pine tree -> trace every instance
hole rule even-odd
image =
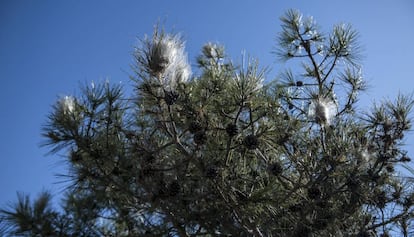
[[[107,84],[85,86],[79,97],[66,96],[57,102],[44,127],[44,135],[52,152],[65,151],[69,168],[67,176],[72,181],[63,200],[63,212],[54,211],[50,205],[50,194],[44,193],[32,202],[21,194],[16,204],[1,210],[1,219],[4,233],[24,236],[293,236],[391,236],[397,233],[407,236],[413,234],[414,196],[412,177],[402,177],[394,167],[411,161],[403,146],[404,136],[411,126],[409,117],[414,101],[411,97],[401,95],[393,102],[387,101],[373,106],[371,112],[357,111],[356,106],[359,93],[366,88],[359,63],[358,34],[350,25],[336,25],[329,34],[322,33],[312,18],[304,18],[299,12],[290,10],[281,19],[283,31],[279,34],[276,55],[283,60],[297,60],[301,67],[294,67],[295,72],[289,70],[276,80],[265,80],[266,70],[260,67],[257,60],[248,58],[240,65],[235,65],[227,56],[223,46],[211,43],[206,44],[197,59],[198,75],[192,75],[182,39],[178,36],[156,29],[152,38],[144,38],[133,54],[135,61],[132,79],[135,86],[133,95],[125,95],[122,86]]]

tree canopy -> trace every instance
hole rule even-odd
[[[358,34],[350,25],[338,24],[328,33],[322,32],[311,17],[305,18],[297,11],[291,10],[281,17],[282,31],[278,34],[275,54],[281,61],[296,60],[299,66],[286,71],[274,80],[267,78],[266,69],[261,67],[256,59],[246,58],[239,64],[234,63],[226,54],[223,46],[213,43],[205,43],[197,60],[197,73],[193,73],[187,58],[184,42],[180,36],[156,28],[152,36],[144,37],[133,53],[134,61],[132,79],[135,92],[127,95],[123,87],[108,83],[84,85],[79,96],[66,96],[57,101],[43,128],[45,143],[54,152],[62,152],[69,169],[65,177],[69,180],[61,212],[52,207],[50,194],[45,192],[31,202],[27,195],[19,194],[17,202],[0,210],[1,230],[6,235],[33,236],[305,236],[408,236],[413,234],[414,200],[413,177],[403,177],[395,167],[411,161],[403,146],[404,136],[411,128],[410,114],[414,101],[410,96],[401,95],[394,101],[387,101],[374,105],[370,111],[357,111],[358,94],[366,88],[359,60],[361,51],[358,42]]]

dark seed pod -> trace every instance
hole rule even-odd
[[[388,164],[386,167],[386,171],[390,173],[393,173],[395,170],[393,165],[392,164]]]
[[[248,149],[250,150],[254,150],[254,149],[258,148],[259,144],[259,140],[258,139],[255,135],[251,134],[251,135],[246,136],[243,141],[244,146]]]
[[[321,191],[318,187],[314,186],[310,187],[307,191],[308,197],[312,199],[316,199],[320,197],[321,195]]]
[[[176,180],[175,180],[171,182],[168,187],[168,194],[171,196],[176,196],[180,193],[181,189],[181,187],[178,181]]]
[[[303,81],[297,81],[296,84],[296,86],[300,87],[303,86]]]
[[[403,202],[403,206],[408,209],[409,208],[414,204],[414,194],[413,194],[410,196],[405,197]]]
[[[289,211],[294,212],[298,212],[303,209],[303,205],[299,203],[295,204],[294,204],[288,207]]]
[[[282,165],[278,162],[276,162],[272,163],[269,167],[269,171],[272,175],[276,176],[280,175],[283,171],[283,169]]]
[[[173,91],[165,91],[164,99],[167,105],[173,105],[177,100],[179,96],[179,94],[177,92]]]
[[[190,132],[194,134],[199,131],[202,130],[202,124],[198,121],[192,121],[191,123],[190,121],[189,127],[190,128],[188,128]]]
[[[145,162],[145,164],[153,164],[156,158],[153,154],[146,154],[144,158]]]
[[[346,184],[347,184],[348,188],[351,190],[355,190],[360,188],[361,184],[361,183],[358,177],[349,177]]]
[[[383,191],[378,193],[377,192],[375,199],[375,203],[378,208],[384,208],[386,205],[387,201],[387,197],[385,192]]]
[[[400,187],[396,187],[394,192],[392,194],[392,198],[395,200],[399,200],[401,197],[402,192],[402,188]]]
[[[205,174],[207,178],[211,179],[215,179],[218,175],[218,171],[217,167],[213,166],[209,166],[206,170]]]
[[[119,167],[115,167],[112,171],[112,174],[116,176],[119,176],[121,173],[121,169],[120,171]]]
[[[200,145],[204,144],[207,139],[207,137],[205,131],[201,130],[201,131],[196,132],[193,137],[194,142],[198,145]]]
[[[238,128],[236,124],[231,123],[226,126],[226,131],[229,136],[232,137],[238,134]]]

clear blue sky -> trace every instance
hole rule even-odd
[[[0,0],[0,112],[0,206],[16,199],[16,191],[22,191],[33,195],[45,188],[58,195],[63,185],[58,184],[54,174],[64,172],[60,155],[45,156],[49,149],[39,146],[42,140],[40,134],[47,115],[58,96],[77,93],[80,83],[109,79],[114,82],[122,81],[128,86],[133,47],[144,34],[152,34],[153,25],[160,19],[168,29],[182,33],[187,42],[186,47],[193,62],[203,44],[209,41],[223,43],[233,58],[238,59],[242,50],[246,50],[250,55],[258,58],[263,66],[271,66],[275,69],[267,77],[271,79],[284,69],[284,65],[277,61],[271,52],[274,48],[276,35],[280,30],[279,17],[289,8],[298,9],[306,15],[314,17],[325,32],[339,22],[351,23],[361,34],[360,41],[364,49],[364,75],[372,87],[362,98],[361,105],[370,104],[374,98],[395,97],[399,91],[409,93],[414,91],[413,75],[414,65],[414,1],[409,0],[379,1],[366,1],[356,0],[346,1],[322,0],[264,1],[250,0],[168,1],[96,0],[90,1]],[[407,147],[413,157],[414,133],[407,138]]]

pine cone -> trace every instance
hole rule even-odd
[[[410,207],[414,204],[414,194],[410,194],[412,195],[405,197],[403,202],[403,206],[408,209]]]
[[[204,144],[207,139],[207,137],[205,131],[201,131],[203,130],[196,132],[193,137],[194,142],[198,145],[200,145]]]
[[[314,186],[310,188],[309,188],[307,192],[308,193],[308,197],[312,199],[318,199],[321,195],[321,191],[318,187]]]
[[[276,176],[280,175],[283,171],[283,169],[282,165],[278,162],[276,162],[272,163],[269,167],[269,172],[275,176]]]
[[[181,189],[181,187],[178,181],[176,180],[175,180],[171,182],[168,187],[168,192],[170,196],[176,196],[180,193]]]
[[[144,160],[146,165],[149,164],[153,164],[156,158],[153,154],[147,154],[144,156]]]
[[[112,174],[116,176],[122,175],[121,174],[121,169],[120,171],[119,167],[114,167],[113,171],[112,169]]]
[[[349,190],[356,190],[360,188],[361,184],[360,179],[359,181],[359,177],[349,177],[346,184],[348,186]]]
[[[209,166],[206,170],[205,174],[207,178],[211,179],[215,179],[218,175],[218,172],[217,167],[213,166]]]
[[[164,99],[167,105],[173,105],[177,100],[179,96],[179,94],[177,92],[173,91],[165,91]]]
[[[258,148],[259,144],[259,140],[258,139],[255,135],[251,134],[251,135],[246,136],[243,141],[244,146],[248,149],[250,150],[254,150],[254,149]]]
[[[294,204],[288,207],[289,211],[294,212],[298,212],[303,209],[303,204],[301,203],[297,203],[295,204]]]
[[[203,126],[202,128],[202,124],[198,121],[192,121],[191,123],[190,121],[189,127],[190,128],[188,128],[190,132],[194,134],[199,131],[202,130]]]
[[[395,169],[393,165],[391,164],[389,164],[385,167],[387,172],[392,173],[396,170]]]
[[[383,191],[380,192],[373,195],[375,195],[375,204],[378,208],[382,208],[381,209],[385,207],[387,202],[387,197],[385,192]]]
[[[226,131],[229,136],[232,137],[238,134],[238,128],[236,124],[231,123],[226,126]]]

